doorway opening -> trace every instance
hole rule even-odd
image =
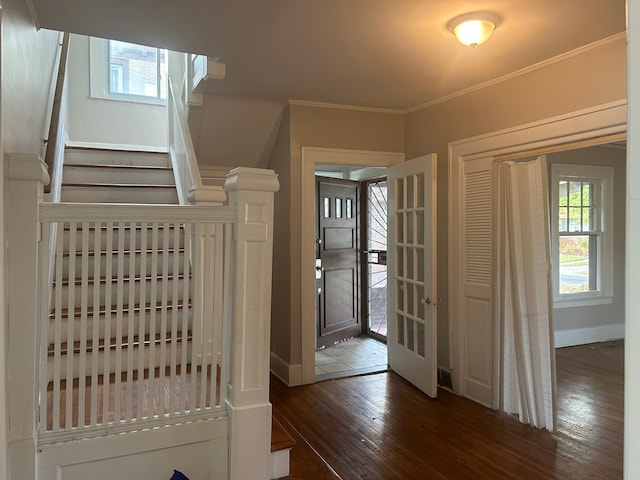
[[[490,311],[491,302],[485,300],[486,294],[467,280],[465,264],[467,257],[464,231],[465,208],[464,179],[486,170],[472,168],[482,160],[492,161],[495,156],[501,160],[520,158],[525,156],[564,151],[622,141],[626,136],[626,106],[623,101],[605,105],[546,120],[526,126],[450,144],[449,268],[449,317],[451,321],[451,360],[454,392],[467,397],[494,409],[498,408],[499,395],[498,374],[496,370],[499,364],[499,330]],[[480,335],[478,327],[478,315],[482,313],[484,338]],[[487,285],[491,286],[491,277],[489,273]],[[558,325],[558,315],[554,315],[554,319]],[[556,346],[559,337],[556,330]]]
[[[366,250],[365,281],[363,291],[363,298],[366,302],[365,310],[367,335],[386,343],[387,337],[387,200],[387,178],[381,178],[363,182],[363,207],[365,221],[363,242]]]
[[[330,165],[316,165],[316,279],[317,283],[315,372],[316,381],[333,378],[387,370],[387,351],[386,342],[387,324],[386,259],[387,205],[385,168],[353,167]]]

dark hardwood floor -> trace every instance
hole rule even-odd
[[[473,402],[440,389],[436,400],[430,399],[395,374],[389,372],[327,381],[301,387],[289,388],[272,377],[271,398],[274,414],[298,442],[292,451],[290,480],[353,479],[600,479],[622,479],[623,423],[623,342],[619,341],[557,350],[558,410],[558,430],[554,433],[538,430],[521,424],[516,418],[489,410]]]

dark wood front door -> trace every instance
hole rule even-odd
[[[360,311],[359,268],[358,235],[359,183],[350,181],[316,177],[317,203],[317,258],[321,264],[317,268],[318,301],[317,310],[317,349],[329,346],[346,339],[360,335],[361,331]]]

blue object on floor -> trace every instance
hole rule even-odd
[[[174,470],[174,473],[172,477],[171,476],[171,480],[189,480],[188,477],[181,472],[176,470]]]

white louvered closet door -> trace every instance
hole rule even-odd
[[[492,158],[484,158],[464,162],[463,183],[463,228],[462,235],[463,257],[463,285],[462,334],[466,345],[464,359],[464,391],[466,396],[490,408],[494,408],[494,383],[495,379],[494,360],[495,333],[492,306],[494,227],[492,211],[493,184],[492,179]]]

